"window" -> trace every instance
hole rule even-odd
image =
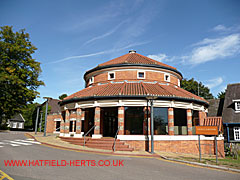
[[[23,123],[19,123],[18,126],[18,128],[23,128]]]
[[[238,101],[236,102],[235,103],[235,111],[240,111],[240,102]]]
[[[143,107],[125,107],[125,111],[124,116],[125,114],[125,122],[124,120],[125,125],[124,126],[125,130],[125,134],[128,135],[143,135],[143,124],[144,116]]]
[[[89,84],[95,83],[94,82],[94,77],[91,77],[89,80]]]
[[[240,141],[240,127],[234,127],[234,140],[236,141]]]
[[[186,109],[174,108],[174,127],[175,135],[187,135],[187,116]]]
[[[108,75],[108,80],[112,80],[115,79],[115,72],[109,72]]]
[[[153,108],[154,124],[154,134],[157,135],[167,135],[168,133],[168,108],[153,107],[155,108]]]
[[[60,130],[60,125],[61,121],[57,121],[56,124],[56,131],[59,132]]]
[[[170,82],[170,75],[168,74],[164,74],[164,81],[169,82]]]
[[[140,79],[145,79],[145,72],[143,71],[140,72],[140,70],[137,75],[137,78]]]

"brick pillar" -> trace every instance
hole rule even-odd
[[[66,110],[65,119],[65,133],[69,133],[70,119],[70,115],[69,110]]]
[[[168,135],[174,135],[174,109],[172,108],[168,108]]]
[[[203,126],[204,120],[206,117],[206,113],[203,111],[199,111],[199,125],[202,126]]]
[[[94,124],[95,126],[94,131],[94,135],[93,133],[92,138],[101,138],[102,136],[100,133],[100,107],[96,107],[95,110]]]
[[[62,112],[61,116],[62,116],[60,124],[60,134],[62,137],[63,133],[65,133],[65,124],[63,115],[64,115]]]
[[[54,127],[53,132],[56,131],[56,121],[54,121]]]
[[[82,112],[80,108],[77,108],[76,115],[76,134],[81,134],[81,123],[82,125],[81,121],[81,117],[83,110]]]
[[[188,135],[192,135],[192,110],[191,109],[187,109],[187,123]]]
[[[118,126],[119,130],[118,135],[124,135],[124,107],[118,107]]]

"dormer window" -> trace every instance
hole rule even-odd
[[[137,78],[140,79],[145,79],[145,72],[143,71],[138,71]]]
[[[240,112],[240,99],[239,101],[235,101],[235,112]]]
[[[168,74],[164,74],[164,81],[169,82],[170,82],[170,75]]]
[[[91,77],[89,80],[89,84],[93,84],[94,82],[94,77]]]
[[[109,72],[108,75],[108,80],[112,80],[115,79],[115,72]]]

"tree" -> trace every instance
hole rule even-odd
[[[222,92],[218,93],[217,97],[220,99],[224,99],[225,98],[226,90],[224,91],[220,91]]]
[[[210,93],[210,89],[202,84],[202,82],[200,82],[200,83],[194,80],[194,78],[188,80],[187,79],[183,79],[181,82],[181,87],[186,90],[205,99],[212,99],[214,98],[212,94]]]
[[[16,113],[20,112],[26,105],[34,100],[39,93],[37,90],[38,86],[44,85],[43,81],[39,80],[39,76],[41,72],[40,63],[33,59],[32,55],[37,49],[30,41],[29,34],[23,29],[17,32],[13,32],[12,27],[6,26],[0,28],[0,125],[3,119],[8,119]]]
[[[59,99],[62,100],[69,95],[65,94],[63,94],[59,96]]]
[[[34,104],[30,103],[32,104],[27,104],[27,106],[23,109],[22,110],[22,116],[23,116],[25,120],[24,127],[26,128],[30,128],[30,129],[34,128],[37,114],[37,107],[40,105],[37,103],[32,103]]]

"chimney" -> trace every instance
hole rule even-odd
[[[133,53],[137,53],[136,52],[135,50],[131,50],[130,49],[129,54]]]

